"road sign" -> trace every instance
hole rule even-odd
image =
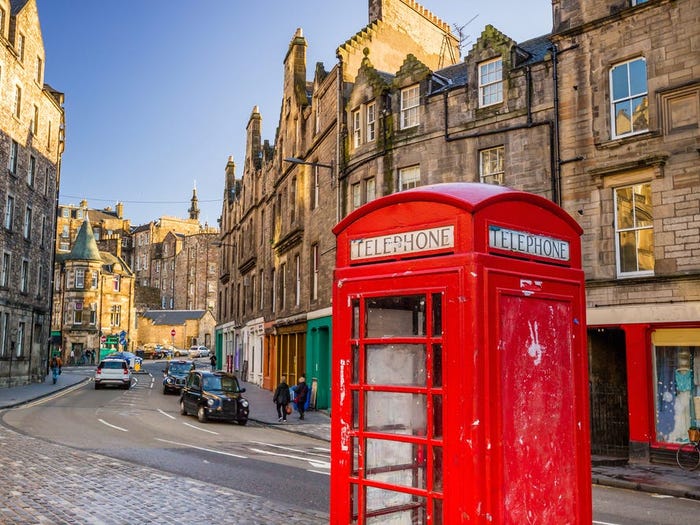
[[[122,331],[119,335],[119,343],[120,345],[125,346],[126,344],[126,332]]]
[[[176,330],[174,329],[172,329],[170,333],[171,336],[174,337],[175,337],[176,333]]]
[[[102,343],[105,343],[107,339],[106,336],[102,335],[100,339],[101,344]]]

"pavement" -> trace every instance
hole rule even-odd
[[[656,494],[700,500],[700,471],[688,472],[672,466],[632,462],[622,463],[603,458],[593,457],[592,484],[647,492]],[[36,462],[45,450],[63,456],[90,458],[71,468],[75,479],[68,482],[85,484],[96,462],[114,466],[117,460],[40,441],[0,427],[0,465],[20,464],[23,468],[38,469],[41,477],[45,463],[37,467]],[[278,422],[275,405],[272,401],[272,392],[261,388],[255,384],[243,382],[250,405],[250,420],[288,432],[303,434],[330,442],[330,415],[321,409],[306,412],[304,420],[300,420],[296,411],[289,415],[287,423]],[[297,508],[280,508],[253,496],[216,486],[216,493],[233,493],[225,508],[230,511],[238,505],[248,520],[237,523],[327,523],[327,515]],[[43,523],[93,523],[98,524],[121,523],[68,514],[79,512],[79,502],[70,506],[70,512],[65,516],[58,514],[45,521],[10,519],[8,512],[27,512],[27,502],[21,504],[17,496],[26,495],[30,489],[20,487],[26,478],[13,469],[7,480],[6,469],[0,469],[0,523],[6,524]],[[86,367],[64,367],[57,384],[53,384],[49,375],[43,383],[0,389],[0,410],[14,408],[91,380]],[[160,477],[169,477],[170,490],[173,484],[182,484],[193,498],[201,494],[212,519],[217,517],[218,508],[212,505],[211,495],[201,482],[175,478],[145,467],[123,463],[119,468],[113,467],[114,473],[127,478],[118,480],[119,486],[130,485],[129,473],[137,479],[145,477],[154,482],[150,486],[157,487]],[[16,498],[16,506],[3,500]],[[100,484],[104,485],[104,472],[100,472]],[[185,512],[182,523],[188,523],[186,517],[192,515]],[[85,505],[89,508],[95,504],[94,499]],[[65,467],[59,457],[59,467]],[[219,523],[229,523],[225,517]],[[163,498],[162,493],[152,497]],[[81,476],[82,468],[88,469]]]

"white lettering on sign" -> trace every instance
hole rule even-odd
[[[422,230],[404,232],[381,236],[362,239],[355,239],[351,241],[351,260],[357,260],[423,252],[428,251],[449,249],[454,247],[454,226],[450,225]]]
[[[562,261],[569,261],[570,257],[570,245],[568,241],[521,231],[513,230],[491,225],[489,227],[489,247],[494,248]]]

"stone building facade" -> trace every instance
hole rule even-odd
[[[211,311],[205,310],[149,310],[140,315],[138,321],[138,347],[156,344],[185,350],[194,345],[203,345],[211,348],[216,321]]]
[[[0,388],[43,380],[47,370],[51,307],[51,283],[54,242],[54,221],[60,174],[60,165],[64,147],[64,95],[44,82],[45,54],[36,0],[0,0],[0,141],[0,165],[6,167],[0,180],[0,207],[3,223],[0,233],[0,249],[2,253],[0,264]]]
[[[52,351],[59,351],[65,363],[71,363],[71,351],[75,361],[80,360],[87,350],[95,350],[98,359],[100,348],[117,348],[120,333],[125,332],[128,349],[134,350],[137,334],[136,312],[134,305],[134,276],[124,260],[108,252],[100,251],[95,240],[89,220],[85,218],[77,234],[70,252],[58,252],[56,256],[53,295],[52,336]]]
[[[629,0],[553,1],[553,32],[519,43],[488,25],[464,56],[444,50],[456,49],[448,26],[410,0],[369,0],[370,24],[337,49],[338,62],[329,73],[318,63],[311,81],[306,80],[305,41],[300,30],[294,35],[284,62],[283,100],[274,145],[262,140],[262,116],[255,107],[248,124],[242,174],[237,178],[232,158],[227,165],[222,222],[222,255],[219,292],[220,323],[217,329],[217,348],[233,360],[233,370],[244,371],[268,389],[282,373],[293,380],[302,373],[317,380],[317,406],[324,407],[330,362],[330,294],[336,244],[330,228],[345,215],[375,198],[420,185],[458,181],[500,184],[545,196],[564,208],[584,227],[583,250],[587,287],[593,438],[594,452],[664,460],[671,456],[690,425],[700,423],[700,223],[700,173],[698,168],[700,55],[696,52],[700,4],[691,0]]]

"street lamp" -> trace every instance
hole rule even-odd
[[[331,170],[332,175],[334,167],[333,164],[327,164],[316,162],[311,162],[296,158],[292,157],[283,159],[287,162],[300,165],[307,165],[317,167],[327,168]]]

